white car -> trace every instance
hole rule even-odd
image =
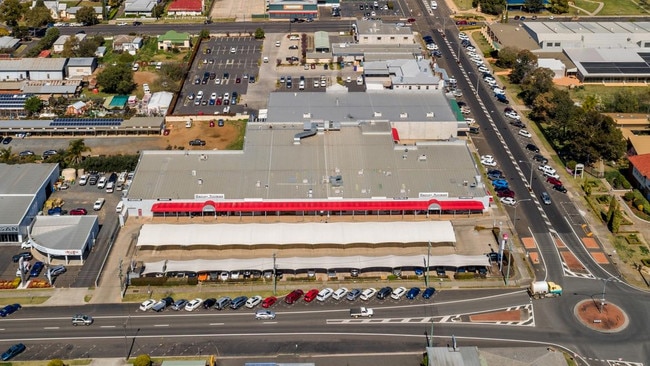
[[[522,118],[514,111],[508,111],[510,112],[506,112],[505,115],[507,117],[515,120],[519,120]]]
[[[213,92],[214,93],[211,93],[210,99],[212,100],[216,100],[217,98],[217,93]]]
[[[333,289],[329,288],[324,288],[326,289],[321,290],[317,296],[317,300],[322,302],[329,298],[333,293],[334,292]]]
[[[146,311],[150,309],[156,304],[156,300],[152,299],[148,299],[141,304],[139,308],[142,311]]]
[[[492,167],[497,166],[497,165],[496,161],[492,160],[485,160],[481,159],[481,164],[482,164],[486,166],[490,166]]]
[[[125,22],[120,22],[116,24],[119,26],[124,26],[128,24]]]
[[[377,290],[374,288],[367,288],[369,289],[365,289],[360,296],[360,299],[364,301],[368,301],[370,299],[376,294]]]
[[[348,289],[344,287],[338,289],[332,294],[332,298],[336,300],[339,300],[345,297],[348,292]]]
[[[489,72],[489,70],[486,66],[482,65],[478,68],[479,73],[480,72]]]
[[[494,78],[487,76],[485,78],[484,76],[484,81],[488,83],[489,84],[495,84],[496,82],[496,80]]]
[[[469,39],[468,35],[466,33],[462,32],[460,32],[458,36],[461,40]]]
[[[465,122],[469,124],[475,124],[476,122],[474,118],[465,118]]]
[[[265,310],[258,310],[255,314],[255,319],[258,320],[270,320],[275,319],[276,315],[274,311],[263,309]]]
[[[493,90],[494,94],[497,95],[505,95],[505,90],[501,89],[497,87],[496,86]]]
[[[518,134],[525,137],[530,138],[532,137],[532,134],[526,130],[524,129],[520,129],[522,130],[519,130]]]
[[[484,61],[481,59],[473,59],[475,58],[471,59],[471,61],[475,63],[476,66],[479,66],[484,65]]]
[[[480,155],[480,160],[490,161],[494,161],[494,157],[490,155],[482,155],[481,157]]]
[[[474,52],[476,51],[476,48],[470,45],[471,46],[467,46],[466,49],[466,50]]]
[[[470,57],[475,58],[473,57],[478,57],[480,56],[476,53],[472,51],[468,51],[467,53]]]
[[[503,204],[513,206],[518,202],[513,198],[511,197],[503,197],[500,200]]]
[[[198,91],[196,95],[196,99],[202,99],[202,98],[204,94],[202,90]]]
[[[203,302],[204,301],[200,298],[196,298],[192,300],[185,305],[185,310],[190,312],[193,311],[199,307]]]
[[[438,46],[434,43],[430,43],[426,45],[427,50],[432,50],[430,51],[438,50]]]
[[[391,295],[391,298],[397,300],[398,300],[403,296],[406,294],[407,290],[405,287],[399,287],[395,289],[394,289]]]
[[[220,78],[216,78],[215,81],[215,85],[219,85],[221,84],[221,80]]]
[[[261,296],[257,295],[250,298],[246,301],[245,306],[248,308],[253,308],[261,303],[263,299]]]

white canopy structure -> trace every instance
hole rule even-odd
[[[334,257],[302,257],[276,258],[276,265],[278,269],[295,271],[313,269],[355,269],[421,267],[426,263],[427,255],[403,256],[395,256],[391,255],[378,257],[360,256]],[[169,272],[196,272],[254,270],[264,271],[273,269],[273,258],[256,258],[254,259],[232,259],[210,260],[199,259],[186,261],[165,260],[156,262],[145,263],[145,269],[142,275],[155,274]],[[490,266],[489,258],[484,255],[467,256],[455,255],[431,256],[429,260],[429,268],[439,267]]]
[[[343,245],[362,243],[378,244],[385,243],[456,243],[456,238],[451,222],[447,221],[423,221],[421,222],[372,222],[350,223],[284,223],[262,224],[194,224],[182,225],[160,224],[145,224],[141,229],[137,245],[139,247],[187,246],[200,245],[228,246],[237,245],[259,245],[270,244],[277,245],[306,244],[339,244]]]

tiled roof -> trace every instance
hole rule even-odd
[[[199,12],[202,11],[202,0],[175,0],[170,4],[168,8],[168,12],[177,11],[195,11]]]
[[[643,176],[650,177],[650,154],[645,154],[641,155],[628,156],[629,160],[633,165]]]

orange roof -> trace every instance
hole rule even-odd
[[[636,170],[640,172],[643,176],[650,177],[650,154],[645,154],[641,155],[628,156],[629,160],[636,169]]]
[[[202,0],[175,0],[168,6],[168,11],[193,11],[202,12]]]
[[[39,53],[38,58],[45,58],[50,57],[51,53],[49,50],[44,50]]]

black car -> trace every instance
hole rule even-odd
[[[540,152],[539,148],[536,145],[532,144],[527,144],[526,147],[526,149],[533,152],[538,153]]]
[[[493,180],[500,179],[504,178],[502,174],[500,172],[498,173],[488,173],[487,175],[488,179]]]
[[[143,24],[142,22],[138,21],[134,21],[133,24],[133,26],[139,26]]]
[[[511,122],[512,125],[519,128],[526,128],[526,126],[523,122],[519,121],[515,121]]]
[[[376,298],[380,300],[383,300],[390,296],[393,290],[392,288],[387,286],[388,287],[384,287],[377,292]]]
[[[205,146],[206,144],[207,143],[203,140],[199,139],[195,139],[190,141],[189,140],[189,145],[192,146]]]
[[[208,309],[212,307],[216,304],[216,299],[214,298],[209,298],[205,300],[204,299],[203,305],[202,303],[204,309]]]
[[[25,351],[26,347],[23,343],[19,343],[12,346],[5,352],[1,355],[2,362],[3,361],[7,361],[11,359],[21,353]]]
[[[554,184],[553,189],[562,193],[567,193],[567,189],[562,185],[555,185]]]
[[[32,156],[35,155],[33,151],[29,150],[25,150],[27,151],[23,151],[19,153],[19,156],[24,157],[28,156]]]
[[[22,252],[18,254],[17,254],[12,257],[12,261],[15,263],[19,262],[19,261],[21,257],[25,259],[23,260],[31,260],[33,257],[31,253],[29,252]]]
[[[533,156],[533,160],[534,160],[541,163],[541,164],[545,164],[548,163],[548,159],[543,156],[539,154],[537,154]]]
[[[109,182],[115,183],[117,181],[118,177],[117,173],[113,173],[109,176],[108,181]]]
[[[7,138],[6,136],[2,142],[4,144],[9,144],[13,139],[12,137],[8,136]]]
[[[174,299],[171,297],[166,297],[160,300],[165,303],[165,306],[172,306],[170,305],[174,304]]]

